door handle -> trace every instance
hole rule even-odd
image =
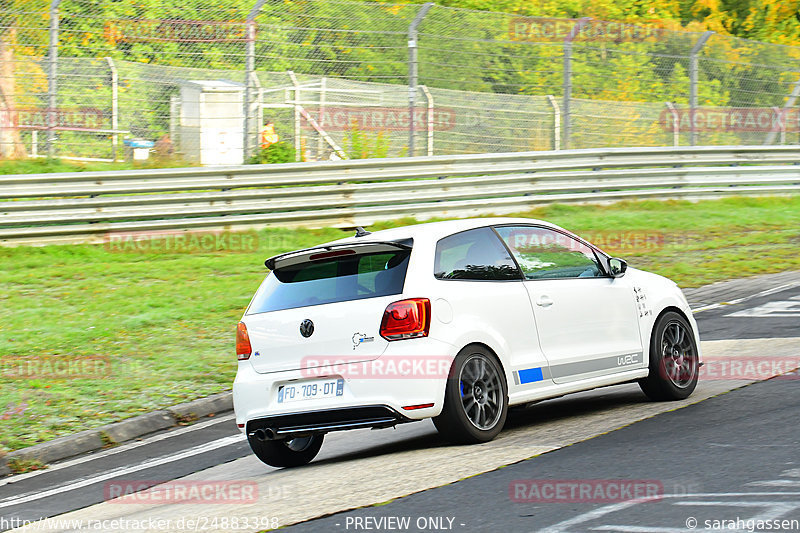
[[[548,307],[554,304],[553,300],[547,295],[543,295],[539,297],[540,298],[536,301],[536,305],[543,307]]]

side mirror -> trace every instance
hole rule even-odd
[[[609,271],[612,277],[617,278],[622,277],[625,273],[627,269],[627,263],[622,259],[613,257],[608,260]]]

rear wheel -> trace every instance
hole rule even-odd
[[[699,370],[699,358],[694,334],[687,320],[680,314],[670,311],[662,315],[655,324],[650,344],[649,376],[639,381],[640,387],[650,399],[659,401],[685,399],[693,392],[697,385]]]
[[[324,433],[308,436],[289,439],[259,441],[253,436],[248,437],[249,443],[254,454],[265,464],[275,467],[295,467],[307,464],[318,454],[324,439]]]
[[[463,349],[456,357],[446,386],[444,406],[441,414],[433,419],[435,425],[442,436],[448,440],[458,443],[477,443],[491,441],[501,430],[506,420],[508,408],[507,385],[501,368],[493,354],[483,347],[474,344]]]

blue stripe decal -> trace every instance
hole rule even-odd
[[[541,367],[519,370],[518,373],[520,384],[535,382],[543,380],[543,375]]]

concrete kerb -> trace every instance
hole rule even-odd
[[[135,439],[152,433],[170,428],[182,422],[186,422],[233,410],[232,393],[228,391],[139,416],[93,429],[84,431],[11,452],[0,459],[0,477],[13,473],[9,465],[13,461],[38,461],[45,464],[51,463]]]

